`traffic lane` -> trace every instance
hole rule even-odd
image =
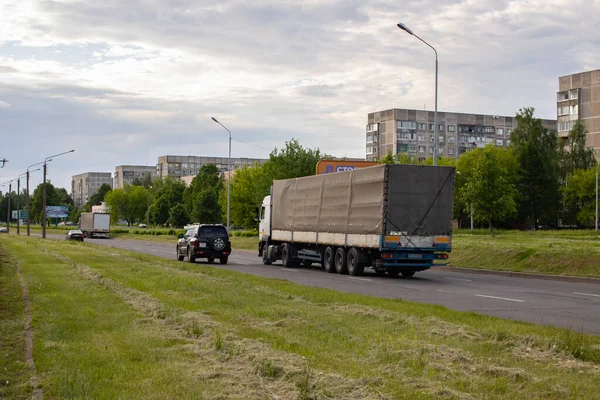
[[[374,296],[441,305],[460,311],[474,311],[489,315],[541,324],[558,326],[600,335],[600,292],[598,285],[581,283],[458,272],[452,272],[433,269],[420,273],[409,279],[401,278],[380,277],[368,270],[360,277],[325,273],[321,268],[284,268],[278,263],[268,266],[263,265],[256,252],[236,251],[230,256],[228,265],[210,264],[216,267],[261,276],[288,280],[303,285]],[[87,239],[92,243],[125,249],[172,259],[176,258],[175,244],[163,244],[133,240],[115,239]]]

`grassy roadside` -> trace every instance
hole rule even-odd
[[[30,287],[36,343],[34,354],[46,397],[129,398],[360,398],[499,398],[503,399],[596,398],[600,366],[600,337],[455,311],[439,307],[310,288],[276,280],[91,245],[2,236],[0,244],[10,255],[11,262],[20,261]]]

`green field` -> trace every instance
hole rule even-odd
[[[452,311],[442,307],[335,292],[194,264],[179,262],[89,244],[0,235],[0,317],[9,324],[0,324],[3,364],[0,374],[0,398],[23,399],[32,397],[28,382],[31,372],[23,366],[23,318],[16,264],[30,291],[36,372],[45,398],[210,399],[421,399],[457,398],[540,399],[554,398],[597,399],[600,374],[600,337],[479,315]]]

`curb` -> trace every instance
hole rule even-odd
[[[502,276],[517,277],[529,279],[551,280],[571,282],[594,284],[600,284],[600,278],[584,277],[570,276],[552,275],[507,271],[502,271],[483,269],[448,266],[443,267],[435,268],[437,270],[452,272],[457,272],[478,274],[497,275]]]

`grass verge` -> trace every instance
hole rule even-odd
[[[34,238],[1,237],[0,244],[11,256],[11,262],[19,261],[30,287],[36,342],[34,355],[47,397],[68,397],[109,398],[117,393],[124,398],[275,398],[286,399],[481,398],[520,399],[565,398],[590,399],[597,398],[597,381],[600,376],[600,338],[551,327],[543,327],[432,306],[306,287],[282,281],[96,246],[90,244],[44,241]]]

